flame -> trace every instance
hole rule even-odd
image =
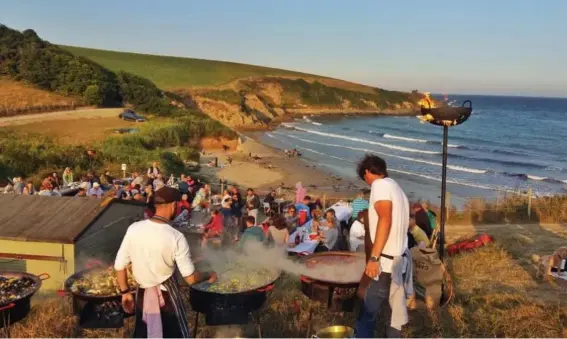
[[[419,99],[418,105],[427,108],[435,108],[435,102],[431,99],[430,94],[430,92],[426,92],[425,91],[424,96],[420,101]]]

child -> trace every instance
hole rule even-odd
[[[212,210],[211,213],[212,220],[208,224],[204,226],[204,232],[202,242],[202,248],[205,248],[207,243],[207,239],[212,238],[220,237],[222,233],[223,229],[223,219],[218,210]]]
[[[246,229],[243,233],[241,238],[238,244],[238,248],[242,249],[245,243],[249,241],[255,241],[263,243],[265,239],[265,236],[262,228],[257,226],[256,227],[256,222],[255,217],[249,216],[245,218],[246,224]]]
[[[409,228],[409,232],[413,237],[420,248],[424,248],[429,246],[431,244],[430,243],[429,239],[424,231],[419,227],[417,227],[414,214],[410,214],[409,225],[408,230]]]

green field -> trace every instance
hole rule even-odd
[[[158,87],[170,89],[175,88],[184,88],[198,86],[213,86],[222,84],[238,78],[254,76],[314,76],[308,74],[272,68],[230,62],[166,56],[161,56],[102,50],[69,46],[59,46],[78,56],[86,57],[115,72],[120,71],[126,71],[149,79],[155,83]]]

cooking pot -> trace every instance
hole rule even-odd
[[[315,335],[312,336],[312,338],[354,338],[354,329],[347,326],[335,325],[318,330]]]

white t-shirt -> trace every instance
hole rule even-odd
[[[116,257],[115,264],[115,269],[120,270],[125,269],[131,262],[133,275],[137,283],[143,288],[158,286],[172,276],[176,264],[183,277],[187,277],[193,274],[195,269],[190,257],[189,246],[186,239],[183,234],[172,227],[168,224],[158,223],[148,219],[134,223],[128,228]]]
[[[406,195],[396,181],[390,178],[376,179],[371,186],[371,192],[369,201],[370,205],[369,210],[369,228],[371,241],[374,243],[379,219],[374,204],[378,201],[392,201],[392,216],[390,233],[383,250],[382,254],[393,256],[399,256],[403,254],[408,246],[407,235],[409,220],[409,202]],[[392,260],[380,256],[381,271],[387,273],[391,273]]]
[[[360,221],[356,220],[355,220],[351,226],[349,233],[349,237],[350,247],[351,251],[357,251],[357,247],[362,245],[363,247],[364,245],[364,239],[359,239],[359,237],[364,237],[365,235],[365,231],[364,226]]]

